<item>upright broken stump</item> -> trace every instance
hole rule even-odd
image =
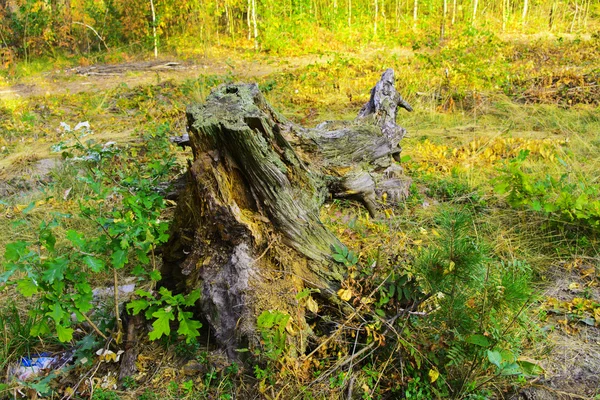
[[[329,197],[355,197],[364,202],[372,215],[377,213],[376,197],[384,190],[392,198],[400,198],[408,184],[396,176],[398,168],[393,159],[400,151],[399,143],[406,131],[394,123],[398,106],[410,108],[394,88],[393,71],[388,69],[372,91],[370,100],[354,122],[325,123],[314,129],[307,129],[294,124],[276,112],[267,102],[255,84],[228,84],[220,86],[209,95],[205,104],[192,104],[187,110],[189,141],[193,154],[186,191],[179,199],[170,241],[164,251],[165,275],[182,290],[202,289],[201,310],[220,343],[233,358],[242,338],[252,336],[257,315],[263,310],[276,309],[292,316],[293,331],[298,332],[297,349],[301,351],[309,329],[304,319],[304,311],[295,296],[303,287],[319,288],[324,299],[336,302],[336,291],[345,275],[344,268],[332,260],[332,248],[342,244],[319,220],[319,209]]]

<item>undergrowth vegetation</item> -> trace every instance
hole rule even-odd
[[[407,128],[400,165],[412,180],[404,204],[380,203],[381,215],[373,219],[359,203],[335,200],[321,209],[321,219],[346,245],[332,250],[332,258],[348,270],[337,294],[342,306],[332,308],[315,288],[294,294],[313,333],[304,349],[290,347],[294,316],[275,308],[256,316],[257,340],[239,351],[240,360],[234,364],[215,349],[210,331],[192,311],[200,293],[178,293],[160,286],[161,250],[175,203],[169,199],[171,182],[181,175],[189,154],[176,149],[167,138],[185,133],[184,105],[203,100],[214,86],[237,79],[236,70],[179,81],[164,81],[133,87],[119,86],[103,91],[8,100],[0,105],[0,180],[0,253],[4,255],[0,278],[0,331],[5,339],[0,350],[0,370],[12,373],[21,358],[68,350],[76,361],[70,367],[30,380],[12,380],[0,386],[0,397],[75,396],[104,399],[281,398],[402,398],[411,399],[500,397],[530,386],[531,378],[557,372],[543,343],[555,341],[557,331],[574,338],[584,329],[596,333],[600,322],[598,234],[600,219],[600,189],[597,177],[600,124],[597,77],[598,40],[548,39],[523,43],[503,40],[484,30],[469,28],[440,44],[436,37],[414,36],[409,51],[369,50],[369,54],[341,53],[288,71],[280,70],[255,78],[271,103],[292,120],[309,126],[327,119],[354,117],[381,71],[391,66],[396,72],[398,89],[417,112],[399,115],[399,124]],[[137,374],[118,380],[114,369],[125,335],[120,319],[144,315],[150,331],[136,360]],[[559,275],[568,276],[556,294],[543,292]],[[594,398],[598,388],[587,387],[577,393]],[[135,293],[113,289],[135,284]],[[109,293],[99,300],[95,292]]]

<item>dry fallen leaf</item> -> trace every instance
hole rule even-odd
[[[340,289],[337,293],[340,299],[344,301],[348,301],[350,300],[352,296],[352,292],[350,290],[346,289]]]
[[[318,305],[316,301],[310,296],[309,296],[306,301],[306,308],[310,311],[314,313],[317,313],[318,311]]]

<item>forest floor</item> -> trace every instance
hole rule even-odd
[[[583,77],[598,70],[598,64],[583,56],[571,70],[559,54],[565,47],[537,43],[529,55],[514,51],[529,62],[542,54],[550,59],[559,82],[565,82],[563,99],[553,97],[555,81],[549,79],[538,85],[536,79],[545,79],[546,72],[525,67],[527,87],[519,87],[515,76],[514,93],[492,88],[473,89],[477,82],[464,83],[465,75],[449,83],[447,64],[458,69],[468,58],[468,50],[428,70],[430,62],[417,63],[428,57],[436,58],[435,50],[420,51],[418,58],[411,49],[380,49],[368,52],[282,57],[236,55],[220,51],[213,56],[192,61],[170,58],[68,68],[7,80],[0,84],[0,195],[0,254],[14,237],[32,235],[13,223],[21,218],[38,223],[56,212],[71,212],[78,207],[68,195],[74,185],[59,155],[51,151],[51,146],[65,139],[61,124],[90,121],[96,142],[116,141],[120,146],[142,147],[149,133],[170,136],[185,133],[185,106],[194,101],[202,101],[217,83],[235,81],[256,81],[274,107],[298,123],[310,126],[327,119],[351,119],[368,98],[370,88],[385,67],[396,68],[400,90],[417,111],[399,116],[399,122],[410,133],[402,143],[405,173],[415,181],[408,202],[379,221],[371,221],[356,204],[336,204],[324,211],[324,222],[338,231],[346,244],[365,258],[377,247],[417,254],[434,239],[434,214],[446,207],[473,207],[477,238],[489,243],[495,258],[524,260],[534,271],[535,294],[525,308],[528,320],[517,337],[521,355],[538,363],[545,372],[537,377],[517,377],[503,381],[490,368],[482,369],[480,383],[489,378],[497,398],[548,399],[597,399],[600,394],[600,261],[597,225],[581,228],[588,220],[560,221],[558,229],[552,222],[559,215],[508,205],[492,184],[521,149],[532,152],[526,167],[539,182],[549,175],[576,176],[588,189],[598,187],[600,111],[591,86]],[[143,393],[155,393],[163,398],[195,398],[185,382],[206,379],[185,371],[185,357],[175,348],[146,342],[140,357],[140,375],[126,388],[121,386],[114,392],[125,398],[138,398]],[[25,351],[40,350],[44,344],[7,339],[0,368],[5,372]],[[5,337],[10,331],[8,299],[17,292],[6,290],[0,296],[7,303],[0,311],[0,320]],[[113,391],[114,375],[106,367],[96,368],[98,387]],[[480,67],[500,69],[492,60],[471,61]],[[342,390],[331,383],[331,398],[343,398]],[[579,54],[598,53],[599,43],[593,43]],[[22,315],[26,314],[27,301],[19,300],[16,307]],[[188,153],[175,149],[183,168]],[[404,236],[400,243],[389,244],[400,230]],[[28,204],[36,204],[35,212],[23,213]],[[99,285],[110,283],[110,276],[95,283]],[[590,203],[600,192],[589,192]],[[527,102],[534,93],[541,101]],[[562,193],[546,202],[557,202]],[[414,71],[424,74],[418,82]],[[563,192],[576,190],[565,186]],[[561,166],[568,162],[568,172]]]

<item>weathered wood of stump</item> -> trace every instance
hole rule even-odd
[[[401,200],[408,187],[393,159],[400,153],[399,143],[406,131],[395,123],[398,105],[411,110],[395,89],[393,70],[387,70],[372,91],[370,99],[353,122],[327,122],[312,130],[297,126],[278,114],[267,102],[255,84],[227,84],[219,87],[209,95],[205,104],[192,104],[187,110],[189,139],[181,142],[191,146],[194,160],[189,167],[189,179],[185,194],[180,197],[171,238],[164,251],[165,275],[185,290],[202,287],[201,308],[218,340],[233,358],[240,339],[252,333],[256,317],[264,309],[277,309],[291,315],[297,331],[309,334],[303,311],[294,295],[305,286],[319,288],[324,298],[336,301],[336,292],[345,275],[345,270],[331,259],[332,246],[341,244],[336,236],[323,225],[319,218],[320,207],[330,197],[355,197],[363,202],[374,216],[377,212],[377,196],[387,192],[389,199]],[[302,340],[298,339],[297,350],[302,351]]]

